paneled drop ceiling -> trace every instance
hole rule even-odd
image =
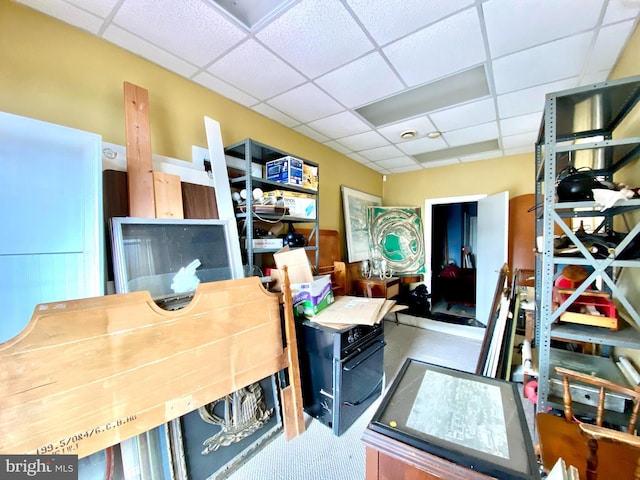
[[[329,147],[378,172],[389,174],[533,151],[546,93],[605,81],[640,19],[640,0],[286,0],[272,9],[270,0],[128,0],[16,0],[28,6],[98,36],[243,105]],[[249,7],[248,11],[233,18],[223,7]],[[415,136],[403,139],[402,132],[415,129]]]

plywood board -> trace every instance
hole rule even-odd
[[[125,132],[126,136],[126,153],[127,161],[129,202],[130,210],[129,215],[133,217],[150,218],[155,218],[155,210],[154,189],[150,134],[148,90],[124,81]]]
[[[45,453],[77,454],[83,457],[162,424],[287,367],[290,361],[288,349],[283,347],[279,296],[265,291],[257,277],[200,284],[191,305],[174,312],[163,311],[153,301],[147,291],[38,305],[28,326],[21,334],[0,346],[0,425],[0,451],[6,454]]]
[[[157,218],[171,218],[184,219],[182,192],[180,176],[157,171],[152,172],[154,183],[154,188],[155,210]]]

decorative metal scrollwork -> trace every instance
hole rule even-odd
[[[221,447],[240,441],[255,432],[267,423],[275,411],[266,407],[263,391],[259,383],[254,383],[216,401],[199,408],[198,413],[205,422],[221,426],[221,431],[203,441],[204,450],[200,453],[204,455],[217,450]],[[214,413],[215,406],[224,402],[224,417],[220,417]]]

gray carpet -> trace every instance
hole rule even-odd
[[[281,433],[227,478],[231,480],[357,480],[365,478],[365,447],[361,440],[361,436],[380,403],[380,397],[341,437],[334,436],[329,428],[305,414],[307,423],[307,431],[288,443]],[[484,329],[454,325],[443,325],[439,322],[423,320],[423,328],[386,321],[385,326],[385,390],[389,385],[407,357],[470,372],[475,371]],[[408,316],[399,315],[401,323]]]

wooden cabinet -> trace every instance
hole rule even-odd
[[[369,296],[376,298],[385,298],[390,299],[395,297],[399,294],[400,284],[400,280],[397,276],[385,279],[368,279],[360,278],[355,281],[355,292],[357,296]],[[371,294],[369,295],[368,291],[370,287]]]
[[[366,447],[366,480],[426,480],[447,478],[453,480],[472,480],[476,479],[483,480],[494,478],[457,464],[368,429],[363,434],[362,440]]]

